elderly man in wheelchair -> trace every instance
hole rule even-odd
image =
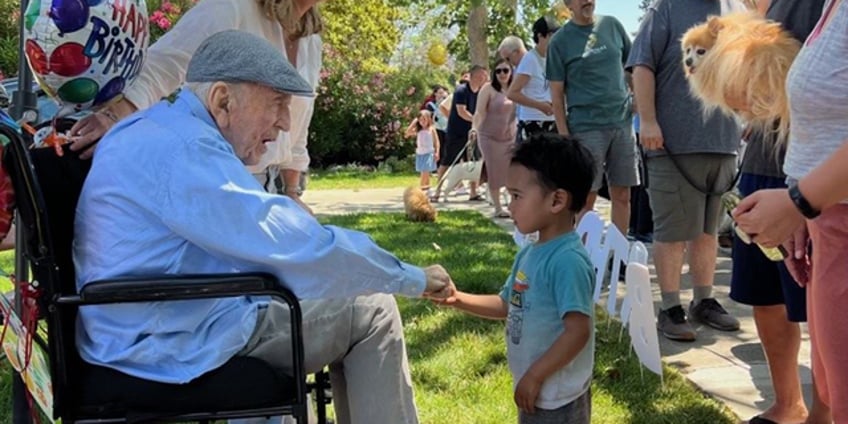
[[[399,311],[391,295],[447,297],[453,284],[442,266],[434,265],[423,269],[403,262],[377,246],[366,234],[321,224],[289,198],[265,192],[244,166],[258,162],[267,142],[288,128],[290,96],[312,96],[312,89],[278,51],[261,38],[238,31],[225,31],[211,36],[199,47],[188,65],[185,86],[176,94],[118,123],[100,142],[78,200],[74,224],[73,259],[79,296],[70,302],[79,305],[75,331],[76,347],[85,364],[125,378],[176,389],[210,377],[240,357],[258,359],[279,375],[295,375],[297,350],[302,350],[303,370],[314,373],[329,365],[337,423],[418,423]],[[294,343],[292,306],[264,295],[214,297],[213,293],[196,295],[202,278],[187,283],[173,282],[196,296],[173,301],[147,294],[149,301],[138,301],[146,287],[122,278],[157,276],[160,284],[184,275],[210,275],[228,273],[267,276],[296,294],[302,314],[302,348]],[[96,297],[100,289],[121,294],[127,301],[115,304]],[[241,415],[225,413],[203,417],[230,418]]]

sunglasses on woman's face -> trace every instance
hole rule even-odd
[[[508,74],[510,73],[510,69],[508,68],[497,68],[499,69],[495,69],[495,74]]]

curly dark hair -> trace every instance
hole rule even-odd
[[[512,154],[511,163],[521,165],[535,173],[540,185],[550,191],[562,189],[569,193],[571,198],[569,209],[574,212],[579,212],[584,207],[594,179],[595,169],[595,161],[590,151],[580,143],[572,138],[552,133],[540,133],[532,136],[525,142],[516,145]]]

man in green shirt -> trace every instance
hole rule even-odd
[[[587,210],[593,208],[597,192],[601,187],[604,173],[607,177],[612,205],[612,221],[621,232],[626,234],[630,211],[630,187],[639,184],[635,138],[631,126],[632,117],[630,93],[625,83],[624,63],[629,55],[631,42],[621,23],[613,17],[594,14],[595,0],[564,0],[573,17],[552,37],[548,47],[546,74],[550,84],[551,96],[557,128],[560,134],[572,136],[584,144],[593,154],[596,164],[596,177],[586,206]]]

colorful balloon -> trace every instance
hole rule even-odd
[[[31,30],[40,12],[41,6],[41,0],[30,0],[26,9],[24,17],[24,21],[26,30],[29,31]]]
[[[448,54],[447,50],[443,43],[437,42],[430,46],[427,56],[431,64],[437,66],[441,66],[447,62]]]
[[[25,15],[25,50],[28,61],[38,83],[61,105],[60,113],[83,110],[106,103],[120,93],[136,79],[142,67],[149,39],[149,25],[146,0],[31,0]]]
[[[89,68],[91,64],[91,59],[83,54],[83,46],[76,43],[70,42],[61,45],[54,49],[50,57],[50,67],[52,71],[58,75],[66,77],[73,77],[81,74]]]
[[[58,96],[66,102],[75,104],[86,103],[94,99],[99,90],[99,86],[94,80],[87,78],[75,78],[77,79],[72,79],[61,86],[58,90]]]
[[[46,54],[42,48],[33,40],[26,40],[25,45],[25,53],[32,71],[36,74],[47,74],[49,71],[49,67]]]
[[[114,78],[107,83],[97,94],[94,100],[93,106],[97,106],[108,101],[123,91],[125,87],[125,82],[123,78],[119,76]]]
[[[89,15],[89,5],[83,0],[52,0],[52,4],[48,15],[52,18],[56,26],[60,31],[59,35],[76,31],[84,27]]]

